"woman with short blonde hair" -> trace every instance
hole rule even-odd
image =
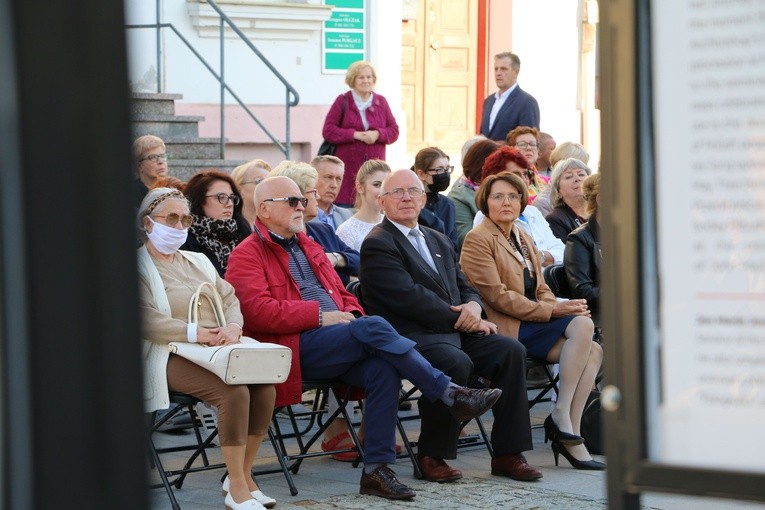
[[[346,73],[345,82],[351,90],[340,95],[336,98],[326,116],[322,131],[324,140],[336,146],[334,155],[344,162],[344,178],[334,204],[349,207],[354,204],[355,178],[360,167],[365,161],[374,159],[385,160],[387,145],[395,142],[399,135],[399,128],[386,99],[373,90],[378,77],[372,65],[366,61],[358,61],[351,64]]]

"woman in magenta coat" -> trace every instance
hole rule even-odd
[[[352,206],[355,198],[355,178],[359,168],[366,161],[372,159],[385,160],[385,146],[398,140],[399,128],[385,98],[373,92],[376,81],[376,72],[368,61],[357,61],[350,65],[346,74],[345,81],[351,90],[337,97],[326,116],[322,133],[325,140],[336,145],[335,155],[344,162],[345,171],[341,189],[335,201],[338,205]]]

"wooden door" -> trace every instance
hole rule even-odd
[[[415,152],[423,147],[435,145],[449,152],[458,151],[466,139],[474,135],[477,72],[478,0],[424,0],[419,3],[419,10],[416,20],[403,21],[402,62],[402,94],[403,108],[407,113],[408,152]]]

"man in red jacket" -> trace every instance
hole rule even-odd
[[[433,367],[414,348],[414,342],[399,335],[384,319],[364,315],[361,307],[353,295],[346,290],[320,246],[304,234],[303,211],[307,202],[293,181],[285,177],[270,177],[256,187],[255,200],[258,216],[252,235],[238,245],[229,258],[226,278],[234,287],[244,315],[244,335],[290,347],[299,363],[293,363],[287,382],[277,386],[277,407],[301,401],[301,377],[316,379],[338,379],[354,386],[363,387],[366,393],[364,454],[365,464],[360,483],[360,493],[375,495],[390,499],[410,499],[416,495],[413,490],[400,482],[388,465],[395,462],[395,428],[400,379],[408,378],[430,401],[443,401],[460,421],[470,419],[488,410],[500,396],[501,390],[472,390],[453,384],[447,376]]]

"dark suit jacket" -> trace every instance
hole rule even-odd
[[[469,285],[459,266],[452,242],[444,235],[430,228],[419,225],[439,272],[433,271],[406,237],[386,218],[372,230],[362,243],[361,256],[360,282],[366,313],[383,316],[402,335],[415,341],[421,346],[433,343],[449,343],[460,347],[460,333],[453,329],[459,314],[448,307],[472,301],[482,304],[478,292]]]
[[[518,126],[529,126],[539,129],[540,125],[540,113],[538,103],[534,97],[517,86],[506,100],[498,113],[493,126],[489,131],[489,119],[491,111],[496,99],[493,93],[484,100],[480,133],[490,139],[498,141],[505,141],[508,132]]]
[[[427,201],[418,218],[418,223],[435,230],[446,235],[451,241],[455,251],[459,251],[459,237],[456,228],[456,209],[454,204],[448,197],[438,193],[429,192],[427,195]]]

